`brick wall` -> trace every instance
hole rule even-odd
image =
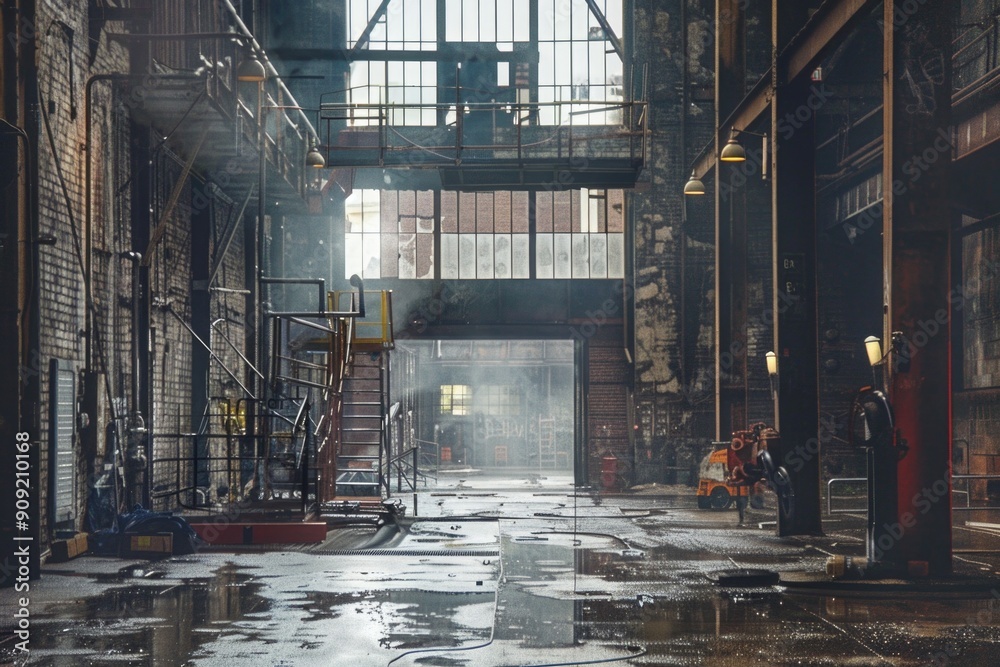
[[[86,342],[81,334],[86,329],[86,302],[81,258],[85,256],[85,164],[84,87],[89,76],[95,72],[123,71],[127,61],[123,49],[103,39],[91,44],[86,3],[67,0],[51,0],[36,4],[37,68],[40,98],[41,132],[37,138],[39,222],[39,234],[55,236],[55,246],[40,246],[40,351],[41,368],[40,413],[42,531],[46,541],[54,528],[49,523],[50,378],[47,370],[51,359],[68,361],[79,379],[77,391],[80,395],[86,360]],[[121,181],[115,175],[128,164],[120,149],[124,138],[114,124],[115,115],[110,88],[97,86],[94,97],[94,131],[91,153],[94,176],[93,283],[95,327],[100,329],[106,346],[105,368],[123,368],[128,362],[117,342],[128,339],[128,323],[118,319],[116,295],[122,285],[113,253],[130,242],[127,233],[122,235],[114,217],[122,203],[109,194]],[[77,518],[72,528],[83,528],[88,482],[95,453],[77,446]],[[90,429],[100,429],[102,425],[91,423]],[[76,433],[79,444],[84,433]],[[100,368],[95,356],[95,371]]]
[[[105,431],[116,416],[119,433],[124,433],[133,384],[132,343],[132,263],[120,255],[133,249],[133,225],[155,226],[181,170],[183,147],[169,141],[161,148],[154,147],[172,128],[154,128],[151,165],[131,172],[132,152],[141,136],[132,133],[131,105],[137,98],[118,83],[98,82],[93,87],[92,141],[90,147],[92,209],[92,289],[91,366],[87,369],[86,294],[81,257],[86,261],[86,139],[84,90],[90,75],[129,72],[129,56],[121,43],[109,43],[105,32],[91,32],[101,25],[89,22],[88,4],[77,0],[49,0],[37,4],[36,25],[49,27],[37,32],[40,132],[37,138],[40,234],[56,237],[56,245],[40,245],[40,412],[42,533],[47,541],[54,532],[47,519],[50,505],[50,359],[66,360],[77,375],[78,413],[88,404],[83,394],[88,370],[96,380],[96,411],[89,415],[91,424],[77,428],[76,521],[66,528],[87,529],[87,499],[110,444]],[[209,206],[214,245],[219,243],[223,228],[239,206],[222,192],[202,203],[193,198],[190,180],[184,187],[161,240],[150,258],[150,306],[151,347],[147,352],[151,377],[139,380],[151,393],[152,410],[141,406],[154,431],[154,459],[192,456],[191,438],[158,437],[192,430],[192,337],[167,308],[189,321],[191,309],[191,221],[195,206]],[[233,342],[243,351],[246,298],[238,294],[213,294],[211,309],[213,317],[224,318]],[[243,232],[233,241],[215,285],[238,290],[244,288]],[[191,464],[157,465],[152,482],[153,495],[191,484]],[[218,367],[212,369],[209,394],[241,397],[238,389]],[[132,203],[133,184],[149,181],[152,201]],[[225,364],[241,373],[238,355],[227,347],[218,351]],[[155,508],[171,508],[188,499],[165,494],[154,503]],[[126,25],[114,22],[103,25],[105,31],[124,32]],[[141,477],[130,474],[126,485],[134,490]]]
[[[647,186],[629,194],[629,206],[635,230],[635,317],[634,332],[636,400],[651,405],[649,424],[643,424],[637,436],[649,446],[648,457],[652,470],[643,470],[642,481],[665,481],[678,449],[712,439],[714,418],[713,325],[714,320],[712,216],[710,202],[685,200],[681,193],[696,154],[712,136],[713,104],[702,92],[710,89],[712,80],[712,2],[687,2],[683,26],[681,2],[636,2],[636,52],[643,59],[635,64],[638,72],[648,67],[651,139],[647,167],[651,179]],[[686,85],[689,96],[682,95]]]

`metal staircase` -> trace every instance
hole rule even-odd
[[[338,457],[337,496],[368,496],[381,494],[381,483],[380,476],[386,453],[386,432],[384,427],[387,413],[387,395],[388,351],[355,351],[348,374],[344,379],[342,402],[340,451]]]
[[[161,478],[173,477],[154,493],[154,498],[193,496],[192,509],[212,511],[250,500],[254,511],[336,512],[385,511],[384,499],[391,495],[390,479],[414,489],[418,480],[416,448],[391,454],[389,391],[389,356],[393,346],[390,291],[370,292],[366,300],[361,279],[351,279],[359,292],[330,292],[315,311],[266,313],[267,349],[264,367],[258,371],[222,329],[212,326],[214,336],[261,381],[256,393],[243,383],[213,347],[196,334],[183,318],[173,313],[238,389],[235,395],[210,397],[197,432],[159,435],[189,442],[192,455],[158,456],[152,461]]]

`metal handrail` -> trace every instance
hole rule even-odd
[[[964,474],[954,475],[950,476],[952,480],[966,481],[973,480],[1000,480],[1000,474]],[[1000,507],[992,506],[971,506],[971,494],[967,487],[965,491],[966,495],[966,507],[952,507],[953,511],[971,511],[998,510]],[[953,487],[952,492],[957,492]]]
[[[549,147],[561,158],[573,158],[574,145],[599,140],[627,140],[627,145],[613,151],[606,145],[600,146],[601,157],[614,158],[645,159],[648,134],[648,103],[638,101],[605,101],[575,100],[562,102],[479,102],[398,104],[394,103],[324,103],[319,110],[319,121],[325,121],[326,147],[329,151],[336,148],[336,155],[330,153],[330,164],[347,164],[351,153],[369,154],[383,166],[387,154],[404,154],[417,151],[437,158],[410,165],[432,167],[436,162],[471,159],[463,151],[507,151],[519,161],[531,156],[532,149],[541,150]],[[470,144],[463,141],[468,114],[493,114],[493,136],[489,144]],[[363,136],[363,132],[377,132],[379,142],[358,142],[366,145],[352,145],[353,141],[339,141],[354,135]],[[613,114],[614,123],[576,122],[598,113]],[[528,135],[522,127],[526,118],[531,127],[550,132],[549,136]],[[364,124],[357,124],[359,109],[363,114]],[[555,122],[539,122],[549,114]],[[335,121],[351,121],[345,129]],[[418,117],[418,122],[407,122],[412,114]],[[436,120],[432,123],[419,122],[430,117]],[[447,117],[454,114],[455,122],[447,122]],[[510,123],[496,121],[510,118]]]
[[[384,477],[387,482],[384,486],[391,491],[391,479],[394,466],[397,473],[397,493],[402,491],[402,483],[405,478],[410,491],[415,491],[419,475],[418,470],[418,463],[419,447],[412,447],[391,458],[386,462],[385,471],[380,472],[380,477]],[[404,461],[408,463],[412,472],[412,480],[404,474]],[[413,459],[410,461],[406,461],[408,459]]]
[[[867,511],[867,507],[857,509],[833,510],[832,505],[832,487],[835,482],[866,482],[868,477],[853,477],[851,478],[832,478],[827,481],[827,514],[842,513],[847,513]]]
[[[832,478],[827,481],[827,514],[866,512],[868,507],[840,509],[833,509],[832,504],[833,495],[832,488],[834,483],[861,482],[867,482],[867,477],[851,477],[849,478]],[[999,506],[971,506],[971,494],[967,489],[963,491],[952,487],[951,494],[962,493],[966,494],[966,507],[952,507],[952,511],[979,511],[1000,510]],[[1000,480],[1000,474],[954,474],[950,476],[951,481],[986,480]]]

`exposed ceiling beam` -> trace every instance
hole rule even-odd
[[[779,55],[778,62],[785,64],[779,71],[781,83],[786,83],[812,71],[830,47],[871,10],[879,4],[879,0],[827,0],[817,10],[802,29]],[[769,106],[772,95],[772,71],[768,70],[718,129],[727,130],[731,127],[745,129],[758,122]],[[714,141],[705,147],[696,159],[693,172],[702,179],[714,169],[717,160],[713,148]]]
[[[800,33],[796,35],[779,56],[779,62],[784,61],[786,65],[783,72],[779,71],[782,82],[792,81],[805,72],[811,72],[818,66],[821,58],[831,43],[852,27],[855,21],[860,19],[869,10],[880,4],[877,0],[841,0],[824,2],[810,18]]]
[[[740,130],[746,130],[759,121],[768,109],[772,97],[771,84],[771,70],[769,69],[758,81],[748,94],[741,101],[733,112],[722,122],[720,130],[728,131],[731,127]],[[699,178],[703,178],[715,168],[716,156],[713,149],[714,141],[709,143],[696,160],[694,171]]]

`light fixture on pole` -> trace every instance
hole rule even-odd
[[[704,183],[699,179],[694,171],[692,171],[691,177],[685,185],[683,191],[684,195],[693,196],[702,195],[706,195],[706,189]]]
[[[778,360],[776,354],[772,351],[768,351],[765,355],[766,366],[769,375],[773,377],[778,374]]]
[[[251,51],[247,58],[240,62],[237,68],[236,76],[238,81],[260,83],[266,80],[267,76],[266,69],[258,58],[256,53]]]
[[[764,181],[768,179],[768,135],[765,133],[757,133],[744,130],[738,130],[734,127],[731,131],[731,136],[720,152],[719,157],[720,162],[739,163],[746,162],[748,157],[746,151],[739,141],[738,136],[744,134],[760,137],[762,141],[759,163],[761,173],[761,177]],[[755,161],[758,158],[753,156]]]
[[[766,366],[769,377],[772,394],[775,398],[777,394],[778,361],[776,354],[772,351],[768,351],[765,355]]]
[[[306,155],[306,165],[315,168],[322,168],[326,166],[325,160],[317,145],[314,143]]]
[[[725,162],[745,162],[747,157],[745,150],[736,137],[737,132],[734,128],[731,136],[721,151],[719,156],[719,160]]]
[[[881,341],[877,336],[869,335],[864,341],[867,357],[872,370],[873,382],[873,388],[878,384],[876,374],[875,367],[881,363],[884,358],[881,346]]]
[[[875,336],[868,336],[864,341],[864,343],[870,366],[874,367],[882,361],[883,357],[881,346],[881,342],[879,338]]]

